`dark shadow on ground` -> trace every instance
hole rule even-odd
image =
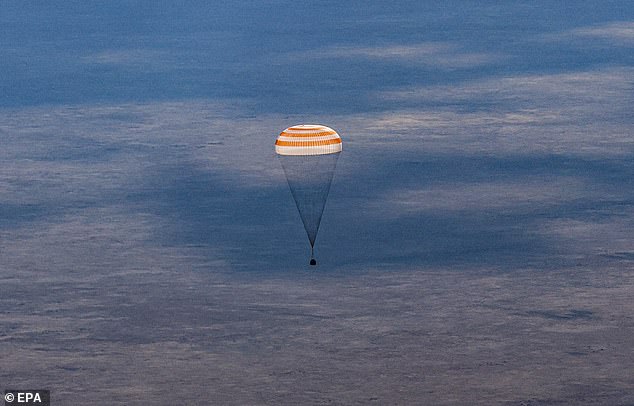
[[[566,219],[601,222],[634,207],[634,197],[630,191],[633,164],[630,157],[607,160],[589,159],[571,156],[518,156],[514,157],[426,156],[393,160],[388,156],[349,156],[350,161],[372,159],[373,171],[359,171],[352,165],[341,164],[335,178],[316,245],[321,270],[344,269],[370,269],[374,267],[437,267],[463,265],[515,269],[522,266],[555,267],[574,263],[568,252],[540,230],[545,222]],[[259,187],[236,182],[232,174],[220,171],[206,172],[182,162],[173,166],[164,166],[130,199],[138,209],[147,210],[166,220],[155,237],[160,244],[172,246],[196,246],[202,249],[219,249],[236,270],[255,271],[259,269],[289,271],[304,267],[308,260],[309,246],[292,198],[283,179],[275,186]],[[398,205],[399,193],[447,188],[457,191],[459,200],[460,188],[492,184],[496,195],[476,206],[454,201],[451,194],[428,207],[421,201],[422,209],[405,210]],[[589,189],[572,193],[559,183],[561,196],[534,197],[535,188],[527,188],[524,196],[515,196],[505,204],[505,187],[511,187],[516,195],[527,179],[537,180],[537,188],[573,176]],[[593,190],[593,185],[601,185],[602,190]],[[614,192],[603,196],[602,189]]]

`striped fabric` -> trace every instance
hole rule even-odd
[[[297,125],[288,128],[281,132],[276,141],[275,146],[276,153],[280,155],[319,155],[336,153],[342,151],[342,142],[337,132],[330,128],[322,125]]]

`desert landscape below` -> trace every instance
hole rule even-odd
[[[634,7],[628,2],[488,2],[478,5],[456,0],[434,5],[411,1],[301,4],[279,0],[266,5],[248,1],[212,6],[198,1],[164,8],[145,2],[0,4],[0,249],[0,388],[50,389],[52,405],[226,404],[231,405],[393,404],[454,405],[634,405],[634,86]],[[301,123],[322,123],[341,137],[342,147],[315,242],[316,266],[310,266],[311,250],[307,235],[274,144],[281,131]],[[319,29],[305,25],[307,15],[320,22]]]

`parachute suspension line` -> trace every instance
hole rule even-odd
[[[340,153],[332,153],[332,154],[300,156],[278,156],[288,182],[290,190],[298,210],[311,247],[311,254],[310,265],[317,265],[314,256],[314,246],[335,170]]]
[[[314,246],[315,245],[311,244],[311,254],[310,265],[315,266],[317,264],[315,259],[314,256]]]

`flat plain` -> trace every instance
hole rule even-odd
[[[634,116],[634,8],[627,2],[489,2],[479,6],[455,0],[427,6],[417,2],[299,5],[281,0],[267,5],[240,1],[214,7],[194,1],[180,7],[154,7],[148,2],[50,5],[0,2],[0,94],[0,388],[48,388],[54,405],[111,404],[416,404],[439,405],[634,405]],[[340,132],[344,144],[317,241],[318,267],[308,267],[309,245],[272,144],[285,127],[304,122],[326,124]],[[319,29],[304,24],[307,15],[320,20]]]

